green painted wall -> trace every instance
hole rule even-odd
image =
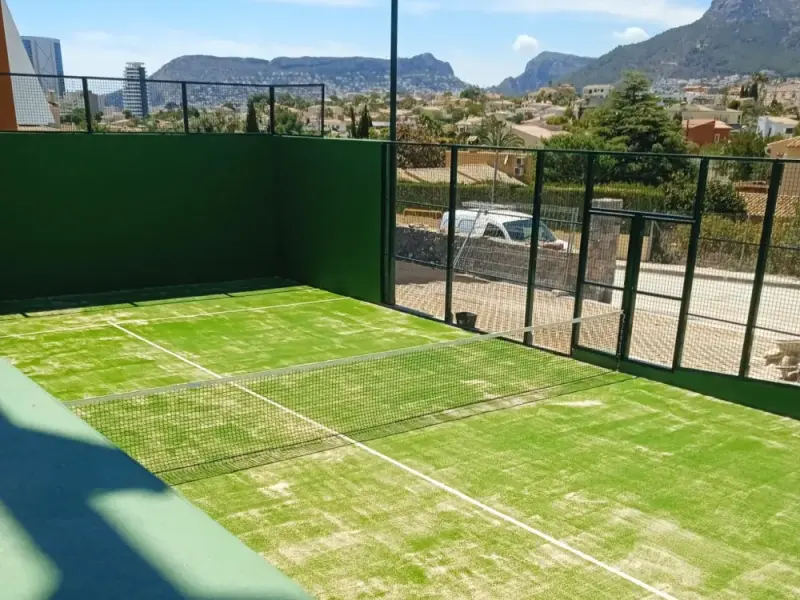
[[[154,286],[234,280],[275,275],[276,252],[269,169],[273,147],[266,136],[224,135],[163,136],[149,135],[22,134],[0,134],[0,279],[0,300],[99,292]]]
[[[279,275],[310,285],[375,303],[381,302],[382,220],[382,144],[347,140],[282,137],[269,140],[273,143],[274,193],[277,205]]]

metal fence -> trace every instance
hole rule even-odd
[[[693,156],[480,148],[397,143],[396,187],[393,195],[394,287],[388,295],[397,305],[453,323],[461,312],[475,316],[479,330],[497,332],[623,310],[626,324],[619,332],[601,337],[576,330],[571,335],[526,341],[566,355],[581,347],[672,370],[682,368],[790,383],[797,382],[800,359],[800,161],[744,159]]]
[[[267,133],[281,135],[323,136],[325,131],[325,84],[249,84],[155,80],[151,79],[50,76],[19,74],[0,74],[0,78],[11,79],[17,130],[41,132],[129,133]]]

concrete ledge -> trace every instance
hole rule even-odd
[[[112,445],[106,439],[6,362],[0,360],[0,533],[0,578],[3,598],[57,598],[64,600],[95,598],[135,599],[308,600],[310,596],[215,522]]]

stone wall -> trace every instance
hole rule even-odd
[[[481,277],[526,285],[530,246],[523,244],[511,243],[491,238],[457,235],[455,241],[455,258],[454,265],[457,272],[467,273]],[[616,259],[621,220],[613,217],[596,217],[591,221],[589,258],[587,268],[587,279],[609,285],[613,284],[616,271]],[[396,232],[395,256],[399,259],[406,259],[439,266],[445,269],[447,262],[447,234],[436,230],[410,226],[398,226]],[[577,247],[568,252],[539,248],[537,260],[536,287],[575,293],[579,258]],[[584,298],[610,303],[613,292],[588,286]],[[595,207],[621,208],[623,202],[616,200],[595,200]]]

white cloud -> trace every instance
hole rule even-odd
[[[286,44],[274,41],[246,40],[206,39],[184,31],[168,30],[153,33],[146,37],[100,31],[76,32],[61,41],[65,70],[70,75],[113,77],[121,77],[125,63],[133,61],[145,63],[150,74],[171,60],[184,54],[202,54],[218,56],[232,56],[271,59],[277,56],[350,56],[364,53],[351,44],[334,41],[322,41],[314,45],[304,45]]]
[[[532,53],[538,51],[540,45],[537,39],[527,34],[521,34],[516,39],[512,47],[517,52],[521,52]]]
[[[639,27],[629,27],[621,32],[613,31],[613,36],[623,44],[628,44],[641,42],[649,38],[649,34],[643,29]]]

